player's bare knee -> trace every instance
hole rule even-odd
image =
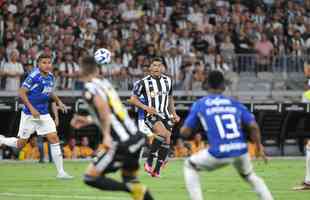
[[[59,143],[59,138],[56,133],[51,133],[47,135],[47,138],[50,143],[53,144]]]

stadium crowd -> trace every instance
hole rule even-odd
[[[14,91],[18,88],[23,75],[35,66],[37,56],[43,52],[53,55],[54,71],[57,78],[57,89],[66,90],[81,89],[81,84],[77,80],[79,68],[79,59],[87,54],[92,55],[95,49],[102,47],[108,48],[112,52],[113,62],[107,66],[102,67],[100,76],[108,76],[118,89],[131,89],[133,81],[142,77],[149,63],[149,58],[156,56],[162,56],[166,64],[166,72],[174,77],[176,88],[181,89],[201,89],[207,73],[209,69],[217,69],[227,74],[231,83],[237,82],[238,73],[243,70],[268,71],[276,70],[271,66],[275,63],[285,63],[280,60],[274,60],[273,56],[293,55],[298,57],[293,61],[299,67],[308,66],[307,61],[298,58],[309,51],[310,45],[310,0],[294,0],[290,1],[280,0],[177,0],[113,0],[0,0],[0,66],[1,88],[10,91]],[[247,55],[240,58],[239,54]]]

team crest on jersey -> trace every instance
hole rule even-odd
[[[152,92],[151,90],[150,95],[153,99],[156,95],[157,94],[153,91]]]
[[[84,97],[88,100],[90,100],[92,98],[92,94],[88,91],[87,90],[84,94]]]

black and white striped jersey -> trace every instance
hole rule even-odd
[[[111,117],[111,135],[115,141],[125,142],[129,140],[132,136],[136,135],[138,130],[133,120],[129,116],[126,107],[122,103],[117,93],[109,81],[104,79],[102,80],[95,78],[90,82],[85,83],[85,91],[83,95],[84,99],[86,99],[88,107],[87,110],[94,120],[95,123],[100,129],[101,127],[100,119],[98,113],[101,112],[97,110],[93,103],[94,96],[99,96],[106,102],[107,102],[110,108],[112,116]]]
[[[136,83],[132,93],[138,97],[144,96],[143,97],[146,105],[151,106],[149,107],[154,107],[159,114],[165,117],[165,118],[170,117],[170,114],[168,110],[169,101],[169,97],[172,96],[172,81],[170,77],[162,74],[160,78],[155,78],[150,75],[147,76],[142,79],[137,83]]]

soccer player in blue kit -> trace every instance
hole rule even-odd
[[[65,172],[63,166],[63,159],[55,124],[48,111],[48,102],[50,98],[54,101],[63,112],[66,112],[66,107],[60,99],[53,93],[54,83],[55,82],[54,77],[51,72],[52,70],[51,57],[45,54],[41,54],[38,59],[38,67],[34,68],[22,84],[21,88],[19,90],[19,95],[24,104],[24,107],[22,111],[21,116],[18,134],[18,137],[5,137],[0,134],[0,146],[2,144],[20,149],[24,147],[27,141],[35,131],[39,135],[46,136],[51,146],[51,154],[58,173],[57,178],[64,179],[73,178]]]
[[[260,156],[267,161],[263,146],[260,141],[260,130],[253,115],[248,111],[246,107],[237,101],[222,94],[225,89],[224,78],[223,74],[218,71],[211,71],[208,76],[207,83],[207,88],[209,95],[200,99],[194,103],[188,116],[184,124],[181,129],[181,133],[184,137],[188,137],[197,126],[199,121],[203,127],[204,133],[208,138],[209,148],[194,154],[185,161],[184,168],[184,173],[187,190],[188,190],[191,200],[203,200],[198,171],[204,170],[211,171],[232,163],[240,175],[246,182],[250,184],[261,200],[272,200],[273,198],[269,190],[262,179],[256,175],[253,169],[248,152],[245,132],[249,134],[250,140],[255,143]]]

